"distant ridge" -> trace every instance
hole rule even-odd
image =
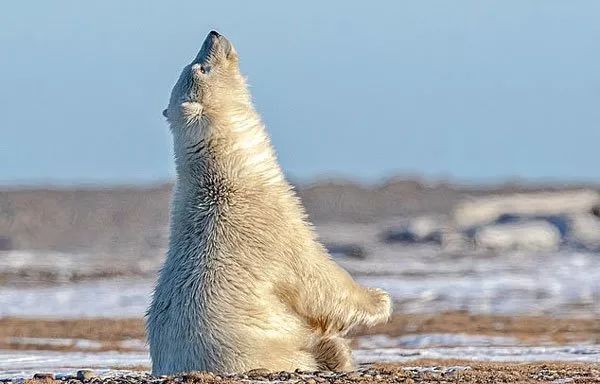
[[[164,248],[167,242],[168,212],[172,183],[144,186],[68,186],[0,187],[0,249],[53,250],[67,252],[133,252],[137,254],[151,252]],[[340,179],[334,180],[323,180],[310,184],[298,185],[297,189],[311,217],[316,223],[331,222],[374,222],[400,216],[409,216],[421,214],[448,214],[455,203],[469,196],[547,190],[568,190],[586,188],[600,190],[599,185],[511,182],[501,184],[479,185],[452,184],[444,181],[434,182],[415,179],[393,178],[379,184],[364,184]]]

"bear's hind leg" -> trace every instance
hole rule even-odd
[[[338,336],[324,336],[315,343],[314,356],[320,369],[334,371],[350,371],[354,370],[354,364],[348,340]]]

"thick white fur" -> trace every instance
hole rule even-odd
[[[329,369],[350,370],[353,366],[345,335],[355,325],[372,325],[386,321],[391,313],[390,297],[382,290],[362,288],[332,260],[317,239],[298,198],[283,176],[265,129],[253,106],[243,76],[239,73],[237,53],[224,37],[211,33],[197,58],[185,68],[173,91],[166,114],[174,137],[177,174],[177,182],[172,202],[170,247],[158,281],[147,317],[147,328],[154,374],[169,374],[197,370],[221,372],[238,372],[261,368],[277,371]]]

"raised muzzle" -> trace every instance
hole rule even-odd
[[[200,51],[193,63],[197,63],[201,64],[205,63],[221,49],[224,53],[226,57],[231,53],[232,49],[232,45],[225,37],[221,35],[217,32],[213,30],[209,33],[204,41]]]

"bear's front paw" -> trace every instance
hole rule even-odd
[[[385,291],[381,289],[377,288],[370,288],[368,289],[371,301],[370,306],[370,317],[369,321],[370,325],[374,325],[380,323],[388,321],[392,313],[392,300],[390,295]]]

